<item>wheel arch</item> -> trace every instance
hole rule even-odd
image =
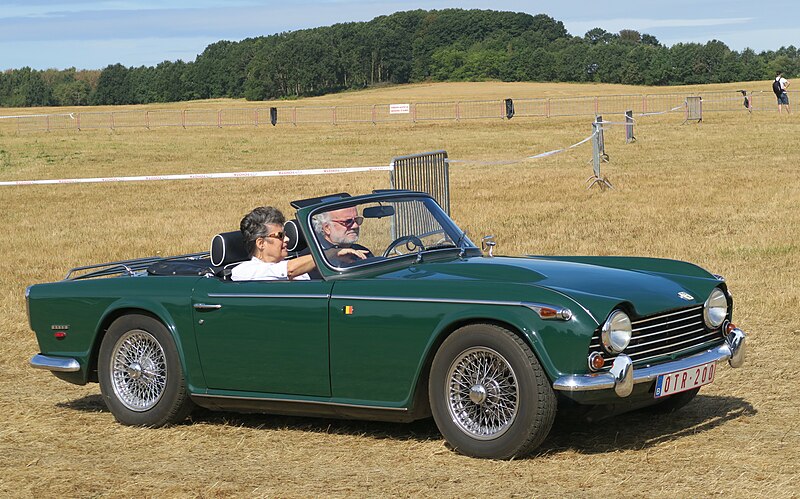
[[[186,376],[185,368],[186,364],[183,348],[172,317],[168,311],[158,304],[148,304],[119,302],[108,309],[99,320],[89,359],[88,372],[88,381],[98,382],[98,361],[101,344],[110,326],[119,318],[129,315],[144,315],[160,322],[167,330],[175,343],[181,361],[181,365],[184,370],[184,376]]]
[[[516,321],[503,319],[493,316],[474,315],[476,316],[462,317],[447,322],[441,326],[435,334],[421,365],[413,391],[411,413],[419,416],[414,419],[430,416],[431,412],[428,394],[428,382],[434,358],[444,341],[457,330],[465,326],[476,324],[487,324],[502,327],[518,337],[528,345],[542,366],[546,365],[539,351],[541,347],[535,339],[535,332],[529,328],[515,323]]]

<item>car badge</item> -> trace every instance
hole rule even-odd
[[[690,294],[686,292],[682,291],[678,293],[678,297],[686,301],[693,301],[694,297]]]

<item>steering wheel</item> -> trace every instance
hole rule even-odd
[[[405,243],[406,249],[410,252],[418,248],[424,251],[425,247],[421,240],[417,236],[411,235],[405,235],[398,238],[391,242],[383,253],[383,257],[388,257],[393,250],[397,252],[398,256],[404,254],[395,249],[400,245]],[[413,247],[409,245],[413,243]]]

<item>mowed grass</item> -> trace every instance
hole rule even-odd
[[[748,332],[748,359],[743,369],[720,368],[717,379],[688,406],[669,417],[635,412],[592,424],[558,423],[535,456],[501,463],[467,458],[448,450],[430,419],[408,425],[198,411],[192,422],[156,431],[117,425],[99,397],[99,386],[74,387],[26,364],[39,349],[25,317],[24,289],[29,284],[61,279],[70,267],[128,258],[206,250],[214,233],[237,229],[240,217],[256,205],[273,204],[291,216],[290,200],[332,192],[362,193],[390,186],[388,173],[270,178],[0,187],[0,242],[0,405],[0,496],[162,496],[215,497],[240,496],[522,496],[791,497],[800,494],[800,397],[793,385],[800,375],[795,356],[800,338],[800,293],[798,285],[800,218],[800,117],[763,113],[736,113],[706,114],[704,122],[683,124],[679,114],[638,118],[635,143],[625,145],[622,127],[606,130],[606,148],[611,160],[600,168],[616,188],[588,190],[590,144],[535,161],[521,158],[577,143],[591,133],[590,118],[493,120],[417,124],[173,129],[23,133],[0,127],[0,180],[222,172],[386,165],[393,156],[442,149],[456,162],[451,167],[452,215],[475,240],[488,233],[497,237],[499,254],[567,254],[640,255],[688,260],[726,277],[735,300],[734,321]],[[647,93],[641,87],[480,83],[396,87],[299,101],[297,105],[461,99]],[[172,105],[208,108],[252,105],[231,100]],[[755,83],[704,88],[757,88]],[[685,86],[659,92],[688,92]],[[3,114],[43,110],[4,110]]]

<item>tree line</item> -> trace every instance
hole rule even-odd
[[[793,46],[757,53],[749,48],[738,53],[717,39],[704,43],[679,43],[668,48],[651,35],[633,30],[611,33],[597,27],[580,36],[571,36],[562,23],[548,16],[486,10],[409,10],[364,22],[354,22],[246,39],[238,42],[220,41],[209,45],[193,62],[165,61],[153,67],[128,67],[117,63],[100,70],[34,70],[28,67],[0,72],[0,107],[144,104],[227,97],[263,100],[303,97],[386,84],[399,84],[426,81],[477,81],[484,80],[560,82],[593,82],[641,85],[672,85],[717,83],[769,79],[780,69],[788,76],[800,73],[800,52]]]

